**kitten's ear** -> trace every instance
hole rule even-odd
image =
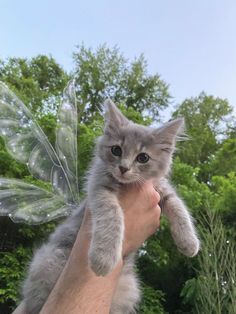
[[[106,100],[104,105],[105,109],[105,133],[116,132],[119,128],[128,124],[129,124],[129,120],[123,115],[113,102],[109,99],[107,100]]]
[[[167,147],[166,148],[167,152],[168,151],[168,147],[171,152],[173,150],[176,142],[176,140],[180,139],[182,138],[180,137],[184,135],[185,124],[183,118],[179,118],[168,122],[161,127],[153,131],[153,134],[155,138],[155,142],[158,144],[162,144]]]

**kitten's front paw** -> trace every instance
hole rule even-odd
[[[176,243],[178,248],[181,253],[189,257],[194,257],[198,252],[200,248],[200,242],[196,235],[192,235],[187,237],[183,239],[181,240],[183,241],[178,241],[178,243]]]
[[[89,262],[90,266],[94,273],[98,276],[105,276],[111,272],[121,258],[121,253],[117,253],[112,250],[110,252],[106,252],[103,250],[90,250],[89,255]]]

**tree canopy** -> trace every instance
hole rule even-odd
[[[19,58],[10,58],[6,60],[0,60],[0,80],[6,82],[11,89],[17,94],[26,105],[30,107],[31,111],[34,113],[40,112],[42,110],[52,110],[57,108],[62,92],[69,78],[69,76],[62,68],[52,57],[48,57],[43,55],[40,55],[31,59]]]
[[[77,51],[73,55],[75,65],[74,74],[78,90],[77,96],[80,104],[85,111],[84,120],[88,120],[91,117],[98,111],[102,110],[102,105],[105,99],[112,98],[116,104],[124,104],[127,108],[131,107],[140,113],[150,116],[155,120],[158,120],[160,111],[168,106],[170,95],[168,89],[168,85],[162,80],[158,74],[150,75],[147,70],[147,63],[143,55],[131,62],[125,59],[117,47],[113,48],[109,48],[105,45],[101,46],[95,51],[87,48],[82,45],[77,47]]]

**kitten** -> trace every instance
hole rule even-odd
[[[166,178],[169,173],[177,136],[181,134],[184,122],[182,118],[170,122],[159,128],[152,128],[138,125],[128,120],[110,100],[106,104],[105,125],[104,134],[98,139],[94,158],[87,176],[87,183],[85,188],[87,196],[78,209],[60,225],[50,237],[49,242],[41,247],[36,253],[30,266],[29,274],[24,284],[23,293],[28,313],[35,314],[39,312],[58,278],[68,258],[82,221],[85,208],[90,208],[92,217],[92,237],[89,252],[89,260],[92,270],[98,275],[104,276],[111,272],[122,256],[122,244],[124,233],[124,217],[117,196],[121,186],[132,182],[148,180],[152,179],[154,184],[160,192],[162,197],[162,211],[168,217],[173,238],[180,251],[187,256],[193,256],[197,254],[200,245],[190,216],[184,204]],[[140,299],[140,293],[138,280],[134,271],[134,252],[125,258],[123,269],[114,295],[110,313],[115,314],[135,313]]]

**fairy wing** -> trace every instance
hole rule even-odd
[[[76,99],[75,86],[73,81],[71,81],[64,90],[63,99],[59,108],[57,118],[56,141],[55,148],[61,163],[66,174],[70,185],[70,188],[74,201],[77,202],[79,193],[78,188],[78,174],[77,169],[78,163],[77,156],[78,158],[77,145],[77,133],[78,115],[78,111]]]
[[[44,223],[63,216],[67,215],[71,212],[73,205],[65,204],[64,199],[58,195],[57,195],[46,190],[47,189],[40,188],[34,185],[25,183],[19,180],[0,178],[0,216],[8,216],[15,222],[25,222],[31,224],[37,224]]]
[[[56,132],[56,151],[52,146],[44,133],[40,127],[34,120],[29,110],[19,99],[4,83],[0,82],[0,135],[4,138],[7,150],[14,159],[27,165],[29,170],[34,177],[38,179],[51,182],[53,187],[54,193],[49,195],[47,190],[35,188],[33,195],[37,195],[36,199],[45,203],[40,209],[36,203],[33,207],[33,217],[28,217],[32,214],[29,209],[34,200],[23,195],[26,191],[23,183],[17,182],[17,188],[7,194],[7,189],[4,184],[0,188],[5,193],[0,194],[0,203],[4,203],[4,206],[0,207],[0,214],[10,214],[13,220],[24,220],[31,223],[38,223],[47,221],[56,217],[68,214],[68,207],[72,207],[78,202],[77,165],[77,111],[73,83],[68,85],[65,90],[63,100],[58,113],[58,124]],[[12,185],[16,186],[16,180],[13,180]],[[32,192],[33,186],[31,184],[29,192]],[[19,196],[22,201],[17,203]],[[8,186],[11,180],[8,180]],[[11,200],[15,199],[15,203]]]

